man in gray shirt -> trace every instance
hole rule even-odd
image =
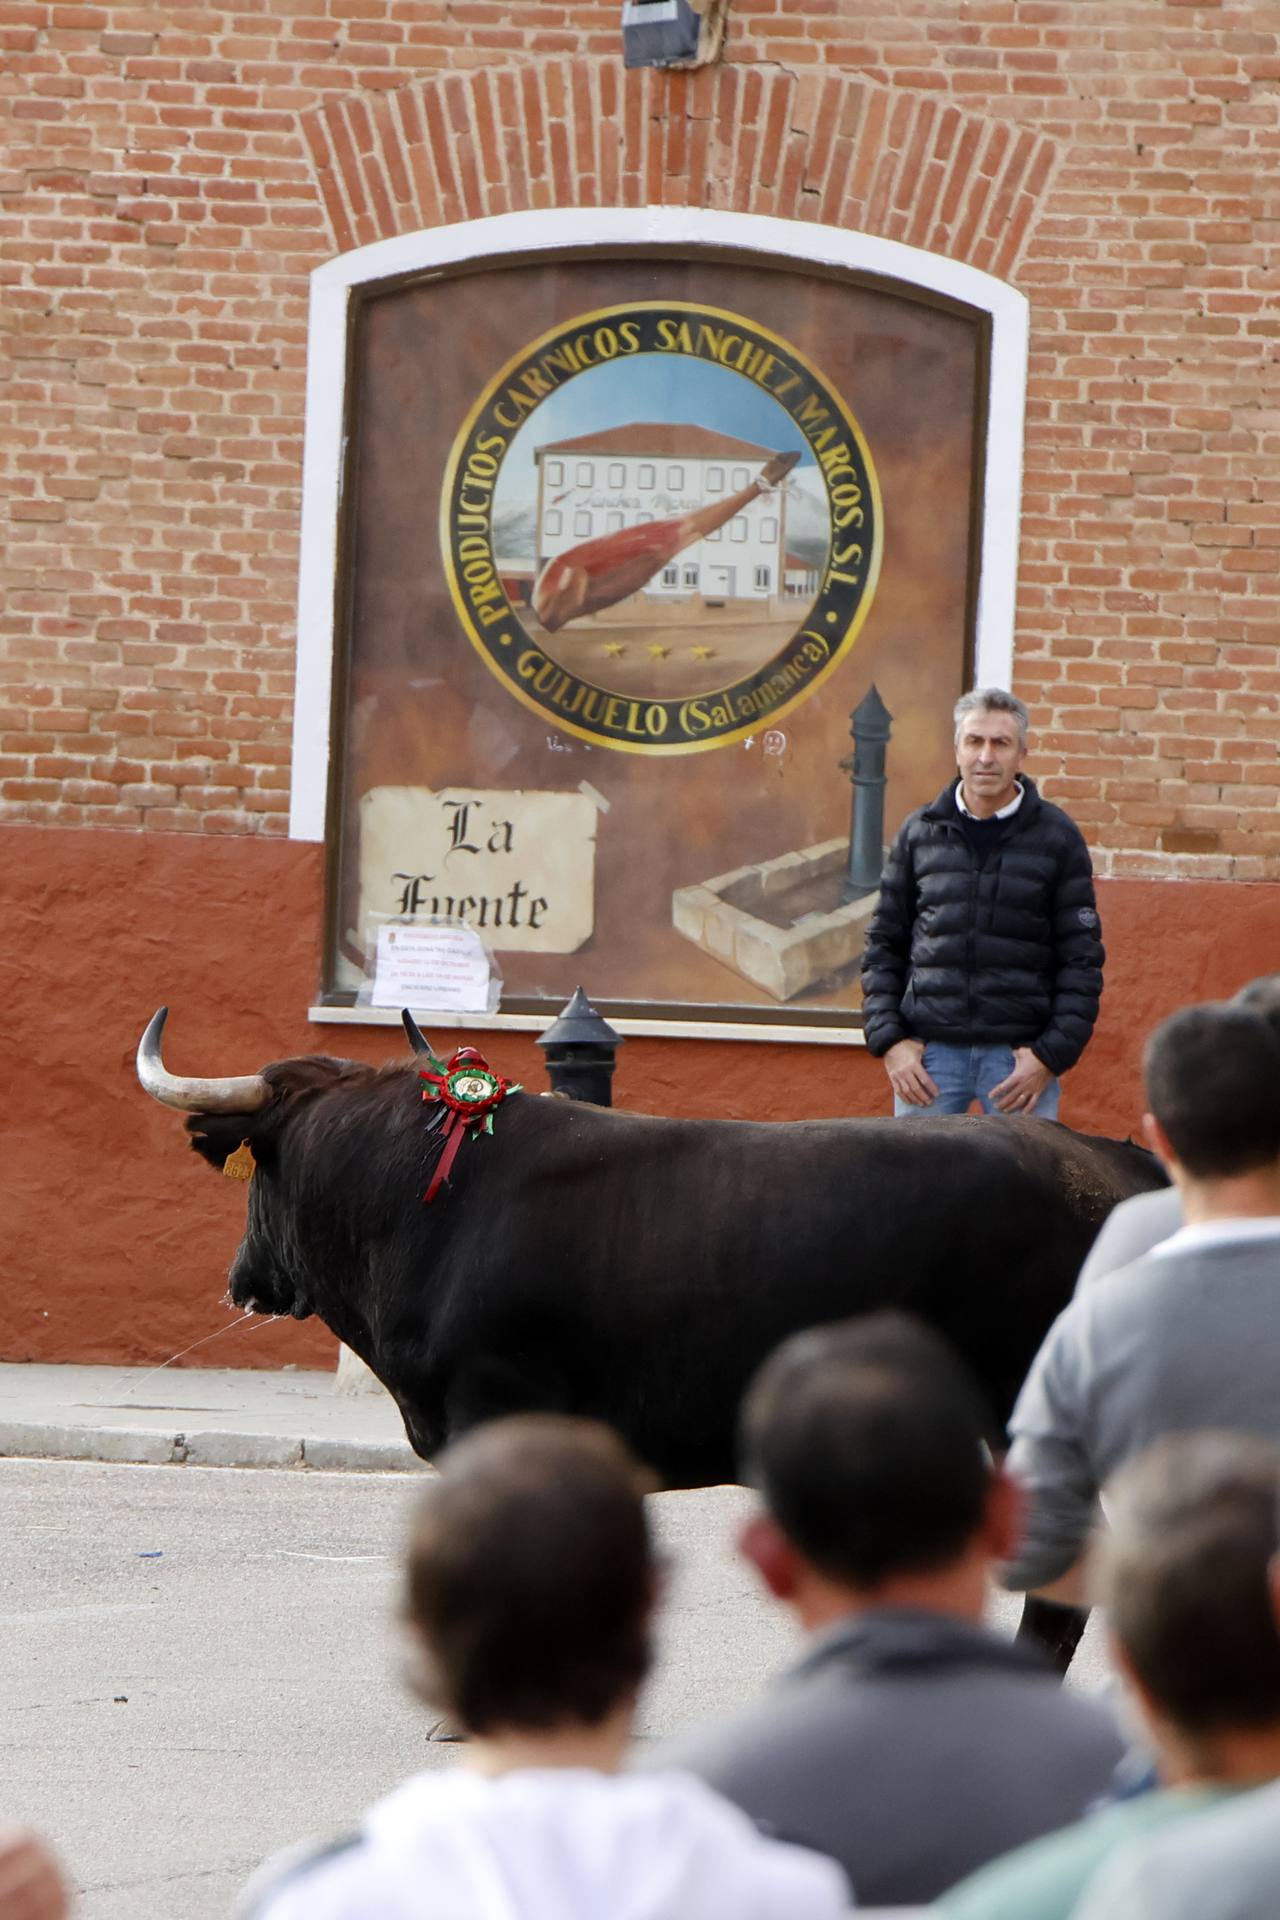
[[[1184,1224],[1181,1193],[1175,1184],[1155,1192],[1139,1194],[1119,1204],[1106,1218],[1081,1270],[1077,1284],[1082,1287],[1141,1258],[1179,1230]],[[1272,973],[1248,982],[1234,997],[1232,1004],[1260,1013],[1280,1032],[1280,974]]]
[[[1175,1185],[1139,1194],[1121,1202],[1109,1213],[1080,1271],[1077,1286],[1082,1288],[1140,1259],[1178,1231],[1184,1224],[1181,1195]]]
[[[764,1501],[740,1543],[767,1586],[810,1636],[804,1655],[757,1707],[659,1753],[658,1764],[688,1767],[736,1803],[768,1831],[827,1853],[844,1865],[861,1907],[923,1904],[1008,1848],[1074,1820],[1106,1789],[1123,1746],[1109,1712],[1097,1702],[1063,1690],[1039,1656],[982,1625],[989,1567],[1012,1549],[1015,1525],[1013,1490],[981,1448],[989,1425],[972,1380],[936,1334],[902,1315],[884,1314],[797,1335],[768,1360],[748,1395],[743,1416],[743,1466]]]
[[[1081,1289],[1045,1339],[1011,1417],[1009,1467],[1028,1499],[1023,1543],[1001,1570],[1006,1586],[1073,1603],[1079,1596],[1080,1558],[1094,1521],[1100,1487],[1121,1463],[1165,1433],[1208,1427],[1246,1431],[1280,1444],[1280,1388],[1275,1365],[1275,1336],[1280,1295],[1280,1035],[1274,1023],[1246,1006],[1230,1003],[1187,1008],[1164,1023],[1148,1042],[1144,1067],[1150,1111],[1143,1124],[1180,1193],[1186,1225],[1141,1259]]]

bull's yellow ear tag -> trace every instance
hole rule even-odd
[[[247,1138],[229,1155],[224,1163],[223,1172],[225,1177],[246,1183],[252,1178],[256,1168],[256,1160]]]

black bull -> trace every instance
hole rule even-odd
[[[994,1117],[768,1123],[653,1118],[519,1093],[498,1108],[492,1136],[464,1140],[448,1184],[428,1207],[422,1199],[439,1147],[414,1068],[307,1058],[265,1068],[266,1101],[256,1113],[194,1113],[188,1122],[196,1149],[217,1167],[247,1138],[256,1159],[245,1234],[231,1269],[230,1296],[237,1305],[300,1318],[315,1313],[372,1368],[398,1402],[412,1447],[428,1460],[468,1426],[508,1411],[551,1408],[596,1417],[616,1427],[670,1488],[733,1481],[735,1417],[744,1387],[765,1356],[793,1331],[891,1305],[918,1314],[946,1334],[983,1383],[999,1430],[1044,1333],[1070,1296],[1078,1268],[1105,1214],[1123,1197],[1163,1184],[1156,1162],[1140,1148],[1029,1119]]]

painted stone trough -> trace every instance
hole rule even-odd
[[[892,719],[874,684],[850,716],[855,752],[840,763],[854,785],[849,839],[834,838],[676,890],[671,898],[675,929],[726,966],[782,1002],[831,979],[858,959],[879,897],[878,887],[885,856],[883,840],[885,757]]]
[[[674,928],[728,967],[781,1001],[786,1001],[856,961],[862,950],[867,926],[879,898],[876,890],[843,902],[849,859],[849,839],[838,837],[766,862],[744,867],[672,893]]]

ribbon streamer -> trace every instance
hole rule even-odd
[[[457,1050],[445,1067],[432,1060],[438,1071],[420,1069],[424,1101],[439,1102],[447,1110],[443,1124],[443,1149],[423,1198],[430,1205],[449,1176],[462,1142],[468,1132],[493,1134],[493,1112],[509,1094],[523,1091],[519,1083],[509,1083],[492,1071],[477,1049],[467,1047]]]

